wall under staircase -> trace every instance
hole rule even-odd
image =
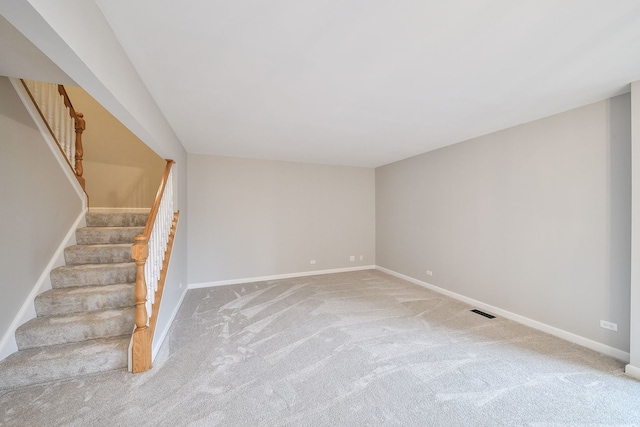
[[[127,352],[134,324],[134,288],[136,269],[131,257],[131,248],[136,234],[142,233],[148,215],[139,213],[87,213],[86,226],[76,230],[76,244],[65,249],[64,253],[66,264],[51,271],[51,289],[37,296],[35,302],[37,317],[16,329],[16,340],[19,351],[0,362],[0,390],[92,373],[127,368]]]
[[[55,255],[62,243],[84,212],[84,195],[75,177],[63,169],[62,165],[69,169],[59,150],[53,141],[48,141],[20,99],[9,79],[0,76],[0,162],[0,214],[2,229],[2,239],[0,243],[0,335],[0,359],[15,350],[14,330],[19,325],[15,319],[34,317],[32,302],[36,288],[46,288],[50,266],[58,262]]]

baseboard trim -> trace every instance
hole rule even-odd
[[[625,368],[625,374],[633,378],[640,380],[640,368],[632,365],[631,364],[627,364]]]
[[[153,338],[152,353],[152,362],[154,361],[169,331],[176,316],[187,293],[189,287],[185,287],[174,310],[173,311],[166,326],[161,333]]]
[[[533,328],[565,340],[615,358],[624,362],[628,363],[630,359],[629,353],[575,334],[543,323],[508,311],[482,302],[456,293],[414,278],[377,265],[376,269],[388,274],[437,292],[494,314]],[[639,368],[631,367],[633,373],[635,368],[640,376]]]
[[[122,212],[131,213],[144,213],[148,214],[150,212],[150,208],[137,208],[115,207],[90,207],[89,210],[90,213],[124,213]]]
[[[36,317],[34,302],[36,296],[45,291],[51,289],[50,274],[51,270],[56,267],[64,265],[64,249],[68,246],[75,244],[75,232],[78,227],[84,225],[86,209],[83,209],[69,230],[39,277],[37,281],[0,341],[0,361],[18,350],[15,338],[15,332],[18,327],[30,320]]]
[[[264,281],[284,279],[311,276],[338,273],[358,271],[375,269],[376,265],[369,265],[365,266],[342,268],[321,270],[275,275],[256,277],[236,279],[199,283],[189,284],[188,289],[194,289],[232,285],[237,284],[250,283]]]

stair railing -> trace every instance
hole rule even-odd
[[[179,214],[175,209],[175,199],[173,172],[174,160],[167,160],[167,164],[153,205],[143,233],[135,237],[135,243],[132,248],[132,257],[136,264],[135,301],[136,305],[135,318],[135,326],[129,351],[130,370],[134,373],[143,372],[152,368],[152,344],[155,327],[168,267]]]
[[[20,79],[42,118],[79,182],[83,190],[85,189],[85,180],[83,176],[83,150],[82,135],[86,127],[85,119],[82,113],[75,111],[67,93],[63,86],[58,84]]]

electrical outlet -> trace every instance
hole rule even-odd
[[[600,326],[603,328],[618,332],[617,331],[617,324],[615,323],[603,320],[600,320]]]
[[[313,265],[317,264],[316,263],[316,260],[310,260],[310,264]]]
[[[431,270],[427,270],[426,273],[428,276],[433,276],[433,272]]]
[[[351,262],[355,261],[355,256],[350,256],[350,260]]]
[[[364,260],[364,256],[362,255],[360,255],[360,261],[363,261]]]

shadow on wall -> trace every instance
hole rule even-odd
[[[165,160],[160,157],[81,88],[65,86],[75,110],[84,113],[87,124],[83,137],[84,143],[84,177],[86,181],[86,189],[91,207],[96,208],[106,207],[111,208],[149,208],[152,204],[166,164]]]
[[[99,191],[92,191],[91,186],[87,185],[88,191],[94,194],[98,194],[100,197],[97,201],[91,200],[93,207],[151,207],[156,193],[161,176],[160,174],[154,177],[150,177],[146,170],[141,168],[121,165],[114,165],[98,163],[90,163],[87,167],[92,169],[92,176],[95,177],[94,183],[99,189]]]
[[[610,99],[608,105],[608,125],[609,139],[608,154],[609,197],[607,209],[608,221],[609,253],[607,264],[610,285],[608,294],[609,304],[608,311],[601,316],[607,316],[606,320],[612,320],[616,323],[623,319],[630,318],[630,305],[626,304],[620,305],[618,301],[630,301],[631,295],[631,258],[630,254],[631,242],[632,207],[631,202],[632,183],[631,156],[632,125],[631,120],[631,97],[628,93]],[[630,335],[630,324],[621,321],[618,325],[620,334]],[[615,334],[609,334],[608,344],[613,345],[615,341]]]

